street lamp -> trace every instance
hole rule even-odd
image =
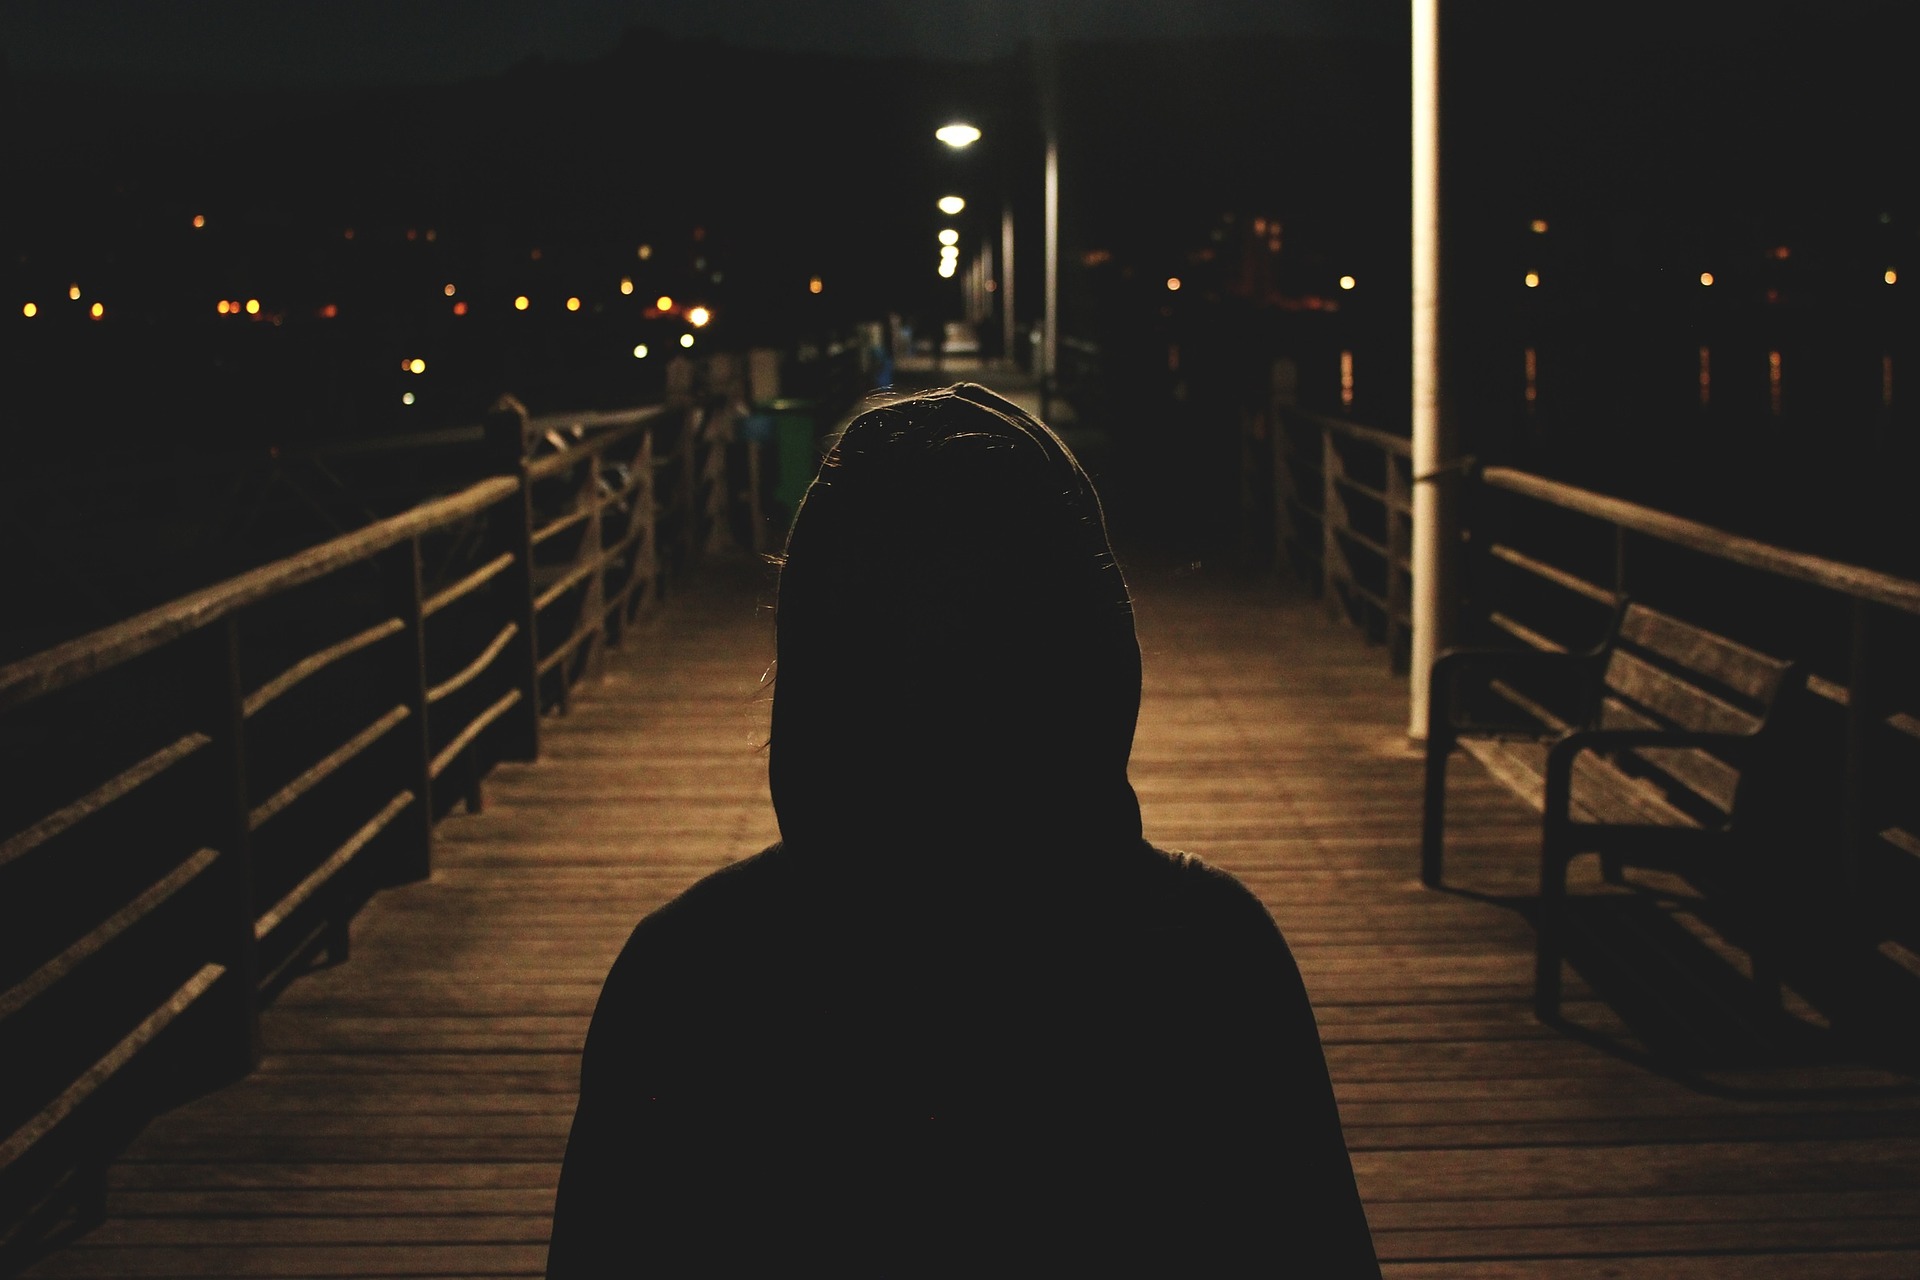
[[[1057,146],[1050,130],[1046,150],[1044,222],[1046,228],[1044,270],[1046,282],[1041,352],[1036,373],[1040,377],[1043,399],[1050,388],[1057,352],[1058,193]],[[1004,359],[1014,360],[1016,349],[1016,315],[1014,284],[1014,241],[1011,196],[1003,194],[1001,233],[999,302],[1002,319],[1002,347]],[[982,138],[981,129],[965,121],[954,121],[935,130],[935,137],[954,151],[963,150]],[[952,216],[965,206],[964,200],[954,195],[940,200],[941,210]]]

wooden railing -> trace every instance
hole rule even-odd
[[[1385,647],[1394,671],[1405,671],[1410,641],[1411,444],[1402,436],[1278,403],[1272,411],[1274,562],[1304,574],[1324,597],[1330,614],[1353,620]]]
[[[542,713],[567,709],[574,690],[673,575],[690,567],[707,538],[705,406],[693,403],[536,420],[506,401],[482,429],[504,473],[0,669],[0,737],[7,777],[0,814],[0,1205],[85,1201],[99,1195],[98,1160],[165,1098],[249,1069],[256,1060],[261,1005],[316,958],[345,959],[353,913],[375,890],[429,874],[435,822],[457,803],[481,804],[481,780],[498,760],[536,757]]]
[[[1622,600],[1636,600],[1766,653],[1796,661],[1808,673],[1796,713],[1797,866],[1789,869],[1804,892],[1803,942],[1833,976],[1822,1005],[1862,1027],[1887,1026],[1908,1035],[1920,1013],[1920,662],[1920,582],[1759,541],[1514,468],[1469,468],[1462,471],[1465,561],[1455,626],[1459,642],[1552,650],[1585,649],[1600,641]],[[1402,437],[1278,405],[1273,498],[1276,554],[1324,595],[1330,609],[1387,641],[1395,670],[1404,670],[1405,653],[1394,647],[1406,631],[1409,444]]]

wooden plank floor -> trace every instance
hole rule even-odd
[[[1569,980],[1569,1028],[1542,1027],[1528,1012],[1532,933],[1523,910],[1537,836],[1533,816],[1466,767],[1457,770],[1450,891],[1423,890],[1415,877],[1420,761],[1405,737],[1405,685],[1355,633],[1272,587],[1135,564],[1148,685],[1133,769],[1151,840],[1193,850],[1236,872],[1261,894],[1294,946],[1315,1000],[1360,1183],[1390,1277],[1887,1277],[1920,1275],[1920,1107],[1906,1079],[1836,1057],[1797,1062],[1753,1054],[1680,1008],[1665,1046],[1579,978]],[[111,1172],[108,1221],[27,1273],[34,1276],[530,1276],[541,1272],[551,1197],[573,1103],[577,1054],[602,975],[636,919],[705,872],[763,847],[775,834],[759,745],[767,719],[758,681],[770,655],[769,583],[750,566],[710,576],[644,623],[566,720],[550,722],[545,759],[501,769],[487,786],[487,811],[443,824],[431,881],[382,894],[354,924],[351,962],[300,978],[266,1016],[267,1058],[254,1075],[154,1122]]]

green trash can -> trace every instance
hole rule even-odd
[[[818,468],[819,461],[815,402],[809,399],[785,398],[758,402],[753,407],[753,417],[759,420],[768,435],[761,437],[772,443],[774,455],[772,501],[783,519],[789,519]]]

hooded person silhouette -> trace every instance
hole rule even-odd
[[[1286,943],[1265,907],[1229,873],[1147,843],[1127,771],[1142,687],[1131,600],[1091,481],[1055,433],[988,389],[965,383],[888,402],[856,416],[828,453],[794,516],[778,581],[769,779],[781,841],[702,880],[640,922],[608,975],[584,1047],[579,1101],[556,1197],[547,1276],[1081,1274],[1378,1276],[1309,999]]]

